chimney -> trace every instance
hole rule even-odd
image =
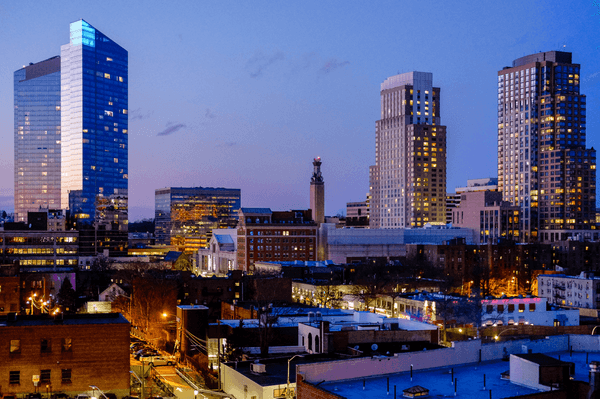
[[[596,393],[600,388],[600,362],[596,361],[592,361],[589,365],[590,370],[589,373],[589,385],[590,387],[587,398],[590,399],[596,397]]]

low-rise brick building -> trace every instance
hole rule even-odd
[[[53,318],[47,315],[35,316],[8,315],[0,320],[0,391],[0,396],[6,394],[21,395],[35,392],[53,394],[63,393],[72,397],[90,390],[90,385],[96,386],[106,394],[112,393],[121,398],[130,394],[130,357],[129,353],[130,333],[130,323],[121,315],[117,313],[108,314],[69,315]]]

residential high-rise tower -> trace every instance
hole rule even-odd
[[[388,78],[381,84],[381,119],[376,122],[376,154],[375,165],[370,167],[370,228],[389,228],[421,227],[428,223],[433,224],[445,224],[446,162],[446,127],[440,125],[440,88],[433,87],[431,73],[419,72],[409,72]]]
[[[580,65],[572,63],[572,54],[567,52],[551,51],[526,56],[513,61],[512,67],[506,67],[498,72],[498,190],[502,192],[504,200],[521,207],[520,241],[556,241],[578,236],[589,237],[595,229],[596,177],[596,150],[586,148],[586,97],[580,94]]]
[[[60,208],[61,202],[60,188],[61,180],[61,80],[61,58],[57,56],[25,67],[14,72],[14,201],[16,222],[27,222],[27,212],[37,212],[41,208]]]
[[[101,224],[106,230],[127,232],[128,160],[128,52],[84,20],[80,20],[70,24],[70,43],[61,47],[61,76],[62,172],[62,208],[69,208],[71,217],[79,229],[87,225],[97,228]]]

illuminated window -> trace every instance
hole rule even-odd
[[[18,339],[16,340],[11,340],[10,343],[10,353],[20,353],[21,351],[20,340]]]
[[[109,79],[111,78],[110,74],[106,73],[104,73],[104,78]]]

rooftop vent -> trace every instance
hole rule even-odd
[[[257,363],[251,363],[250,368],[252,372],[257,373],[266,373],[266,366],[265,364]]]

